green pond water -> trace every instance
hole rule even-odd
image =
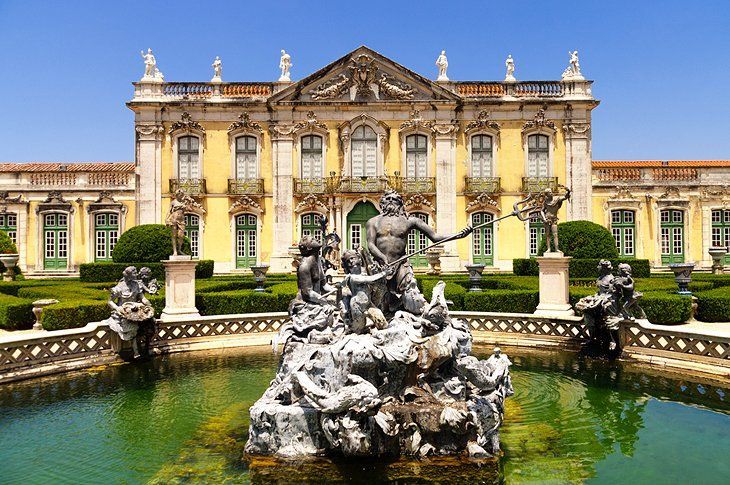
[[[260,396],[275,373],[277,358],[266,350],[232,349],[165,356],[149,362],[119,365],[0,386],[0,483],[224,483],[321,482],[343,479],[360,482],[442,483],[728,483],[730,479],[730,389],[709,381],[655,372],[628,363],[597,361],[566,352],[542,352],[508,349],[516,394],[508,400],[502,435],[503,457],[480,464],[457,459],[401,460],[395,463],[359,461],[285,463],[265,458],[248,463],[241,459],[247,433],[249,406]],[[487,356],[489,350],[476,348],[476,355]]]

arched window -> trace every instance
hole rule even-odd
[[[472,234],[472,260],[474,264],[483,264],[490,267],[493,263],[493,226],[488,225],[480,228],[475,228]],[[490,222],[494,218],[492,214],[485,212],[472,213],[472,226],[475,227],[482,224]]]
[[[44,259],[43,263],[44,269],[55,270],[65,270],[68,266],[69,243],[68,230],[68,213],[48,213],[43,215],[43,251]]]
[[[257,264],[257,216],[252,214],[241,214],[235,217],[236,243],[236,268],[248,268]]]
[[[99,262],[112,261],[112,252],[119,238],[119,213],[97,213],[94,217],[94,221],[95,261]]]
[[[200,174],[199,165],[199,139],[195,136],[182,136],[178,138],[178,179],[198,179]]]
[[[631,210],[611,210],[611,230],[615,240],[617,248],[621,257],[627,257],[631,258],[635,256],[634,240],[635,230],[635,213]]]
[[[189,240],[191,248],[191,257],[197,260],[200,256],[200,219],[198,215],[189,213],[185,215],[185,235]]]
[[[6,233],[15,244],[17,244],[17,214],[11,213],[0,213],[0,230]]]
[[[427,177],[427,145],[428,139],[425,135],[414,134],[406,137],[406,172],[405,176],[410,178]]]
[[[475,178],[481,178],[492,177],[493,144],[491,135],[475,135],[471,137],[471,176]]]
[[[241,136],[236,138],[235,148],[236,162],[236,178],[238,179],[257,178],[257,141],[256,137],[250,136]]]
[[[301,178],[305,179],[318,178],[322,177],[323,169],[322,137],[317,135],[306,135],[301,138]]]
[[[411,253],[424,248],[428,245],[428,240],[425,234],[416,229],[409,231],[407,238],[407,253]],[[419,268],[428,267],[428,260],[423,252],[410,258],[409,261],[414,268]],[[428,225],[428,215],[424,213],[419,213],[415,212],[410,215],[420,219]]]
[[[362,125],[354,129],[351,140],[351,173],[353,177],[370,176],[377,176],[377,136],[374,130],[368,125]]]
[[[322,242],[323,235],[321,226],[322,216],[317,213],[309,213],[301,215],[301,236],[309,236],[316,240]]]
[[[542,134],[534,134],[528,136],[528,158],[527,177],[549,177],[549,137]]]
[[[663,264],[678,263],[684,262],[684,211],[675,209],[666,209],[660,211],[660,247],[661,259]]]

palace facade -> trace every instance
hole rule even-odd
[[[561,220],[590,219],[611,229],[622,257],[648,258],[656,269],[673,262],[696,261],[703,267],[710,267],[709,246],[730,246],[730,160],[693,161],[593,161],[591,155],[591,112],[598,104],[591,94],[591,81],[570,78],[559,81],[432,81],[365,47],[361,47],[298,82],[164,82],[159,73],[134,84],[136,94],[127,104],[135,116],[135,163],[0,163],[0,230],[6,231],[19,246],[21,270],[32,275],[77,273],[80,263],[111,260],[111,250],[122,231],[133,225],[164,222],[173,193],[180,188],[197,201],[185,218],[194,258],[214,260],[216,273],[243,271],[255,264],[269,263],[273,272],[291,272],[292,248],[303,234],[321,235],[321,218],[342,237],[343,249],[365,244],[364,222],[377,213],[379,197],[387,188],[401,191],[408,210],[443,234],[454,233],[468,224],[479,225],[510,213],[514,204],[531,191],[564,185],[574,190],[571,202],[561,210]],[[482,263],[492,270],[512,270],[512,259],[536,255],[542,232],[541,223],[509,218],[482,228],[468,238],[445,245],[441,269],[456,272],[471,263]],[[429,243],[416,232],[409,238],[409,251]],[[425,256],[411,259],[417,270],[428,267]]]

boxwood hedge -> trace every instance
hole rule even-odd
[[[600,259],[581,259],[577,258],[571,260],[569,264],[569,271],[571,278],[595,278],[597,275],[597,267]],[[632,273],[635,278],[648,278],[650,275],[650,261],[646,259],[612,258],[605,258],[610,260],[615,270],[620,263],[628,263],[632,268]],[[523,276],[537,276],[539,267],[536,258],[527,259],[523,258],[519,258],[513,260],[513,274]]]
[[[127,266],[134,266],[138,268],[147,267],[151,269],[153,276],[159,280],[164,280],[165,274],[162,262],[149,263],[145,262],[127,263],[101,262],[103,263],[89,263],[81,264],[79,269],[80,273],[80,280],[83,282],[110,282],[117,281],[121,278],[122,272]],[[196,278],[204,279],[213,277],[213,272],[214,260],[201,260],[196,265]]]

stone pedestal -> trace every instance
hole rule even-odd
[[[556,317],[573,316],[574,312],[569,302],[569,263],[572,258],[563,256],[563,252],[550,252],[544,254],[544,256],[536,258],[539,265],[539,304],[535,312],[536,315]]]
[[[161,320],[166,321],[172,321],[200,317],[200,314],[195,305],[195,269],[197,261],[191,260],[190,256],[173,256],[168,260],[161,261],[165,268],[165,296],[166,304],[161,316]]]

